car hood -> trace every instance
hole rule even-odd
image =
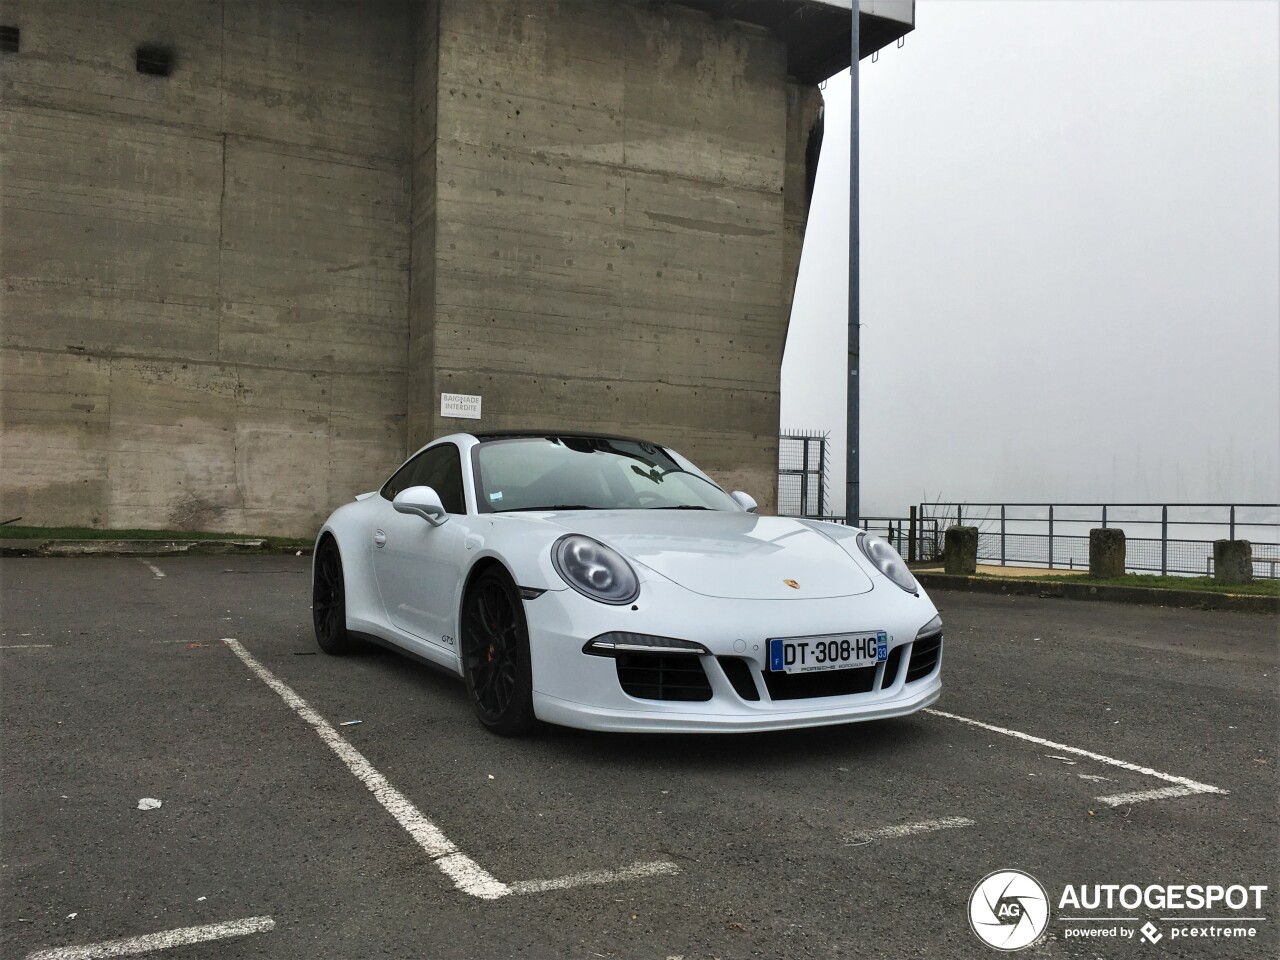
[[[689,590],[712,597],[732,599],[810,599],[848,596],[871,591],[872,583],[856,562],[836,543],[802,523],[792,519],[742,513],[663,510],[610,511],[563,513],[545,517],[568,531],[586,534],[611,546],[628,557]]]

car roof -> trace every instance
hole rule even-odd
[[[512,430],[474,432],[469,435],[482,442],[493,440],[519,438],[560,437],[622,441],[638,443],[653,443],[633,437],[578,430],[549,429],[537,430],[522,429]]]

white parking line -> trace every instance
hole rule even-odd
[[[1096,797],[1099,801],[1112,806],[1135,803],[1151,800],[1202,794],[1227,794],[1224,789],[1113,758],[1090,751],[1066,745],[1010,729],[993,725],[936,709],[926,708],[924,712],[1059,751],[1085,757],[1092,760],[1164,781],[1176,786],[1166,788]]]
[[[165,578],[166,574],[155,565],[145,560],[140,560],[153,574],[155,579]]]
[[[442,871],[464,892],[483,899],[496,899],[507,894],[509,889],[454,846],[452,842],[401,793],[395,788],[344,738],[300,697],[251,656],[238,641],[226,637],[223,642],[269,687],[273,690],[300,716],[315,729],[320,737],[343,761],[351,772],[366,786],[379,802],[413,838]]]
[[[1110,795],[1098,796],[1097,800],[1110,806],[1124,806],[1154,800],[1174,798],[1212,792],[1224,792],[1213,788],[1205,789],[1201,787],[1181,786],[1170,786],[1146,791],[1137,791]]]
[[[538,893],[569,888],[578,886],[600,884],[651,877],[673,875],[680,871],[675,864],[663,860],[644,863],[640,863],[618,870],[589,871],[548,880],[517,881],[508,885],[510,892],[514,894]]]
[[[590,884],[606,883],[680,872],[676,864],[665,861],[637,863],[619,870],[587,872],[550,880],[535,880],[506,884],[494,877],[461,851],[360,753],[298,695],[263,666],[234,638],[224,638],[223,642],[271,689],[293,710],[308,723],[385,808],[462,892],[482,899],[491,900],[514,894],[538,893]]]
[[[19,645],[0,645],[0,649],[24,649],[47,648],[51,648],[53,644],[21,644]]]
[[[968,827],[975,825],[975,821],[966,817],[947,817],[920,822],[873,828],[849,834],[846,842],[863,843],[878,839],[892,839],[949,829]]]
[[[28,954],[26,960],[89,960],[136,955],[170,948],[270,931],[276,926],[271,916],[261,916],[209,925],[181,928],[158,933],[79,946],[64,947],[38,951]]]

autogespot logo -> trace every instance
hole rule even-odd
[[[974,933],[987,945],[1002,951],[1015,951],[1035,943],[1047,928],[1050,911],[1048,897],[1040,883],[1028,874],[1015,870],[1000,870],[987,875],[975,886],[969,901],[969,921]]]

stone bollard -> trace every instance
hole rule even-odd
[[[1224,584],[1252,583],[1252,556],[1251,543],[1246,540],[1215,540],[1214,545],[1214,581]]]
[[[953,525],[946,529],[944,539],[944,569],[946,574],[967,576],[976,573],[978,538],[978,527]]]
[[[1095,578],[1105,578],[1120,577],[1125,574],[1126,542],[1124,531],[1117,528],[1096,528],[1089,531],[1089,576]]]

